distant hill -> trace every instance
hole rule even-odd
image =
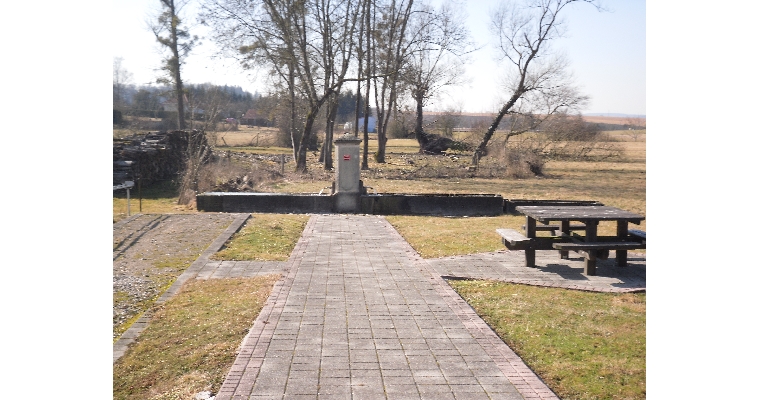
[[[636,115],[613,113],[597,113],[593,114],[584,114],[583,119],[590,123],[596,124],[601,130],[626,130],[630,128],[644,128],[646,125],[646,119],[645,115]],[[456,128],[471,128],[478,124],[489,123],[492,121],[495,115],[494,113],[465,113],[460,114],[457,119]],[[446,113],[436,111],[430,112],[425,111],[423,115],[424,124],[429,124],[444,115]]]
[[[646,120],[645,116],[640,116],[621,114],[610,114],[600,115],[584,114],[583,119],[588,122],[598,124],[601,129],[606,130],[616,130],[641,127],[646,127]]]
[[[589,116],[609,117],[622,118],[646,118],[646,115],[633,114],[611,113],[590,113],[586,114],[583,114],[584,117]]]

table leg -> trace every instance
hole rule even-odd
[[[561,235],[569,235],[570,233],[570,222],[568,221],[560,221],[560,231]],[[567,250],[560,250],[560,258],[563,259],[569,259],[569,251]]]
[[[596,276],[596,250],[587,250],[588,253],[585,258],[584,263],[584,274],[588,276]]]
[[[536,220],[530,217],[526,217],[526,224],[525,231],[526,237],[533,239],[536,238]],[[525,250],[525,266],[529,268],[535,268],[535,248],[532,247]]]
[[[596,276],[596,266],[597,250],[588,250],[585,259],[584,270],[584,274],[588,276]],[[597,233],[598,221],[585,221],[586,228],[585,231],[585,242],[590,243],[597,241]]]
[[[617,237],[620,242],[625,241],[628,235],[628,221],[617,221]],[[616,266],[621,267],[627,266],[627,250],[616,250]]]

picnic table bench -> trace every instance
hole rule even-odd
[[[584,274],[592,276],[596,274],[596,259],[608,259],[610,251],[616,251],[616,265],[627,266],[627,250],[646,249],[646,232],[628,228],[628,223],[640,224],[644,217],[624,210],[607,206],[517,206],[517,211],[526,215],[526,223],[523,227],[524,234],[512,229],[497,229],[497,233],[502,237],[503,244],[510,250],[523,250],[525,254],[525,267],[535,267],[535,250],[559,250],[561,258],[568,258],[571,250],[584,256]],[[616,236],[597,236],[597,229],[599,221],[616,221],[617,227]],[[536,234],[540,231],[550,231],[551,237],[541,237]],[[584,235],[578,234],[574,231],[584,231]]]

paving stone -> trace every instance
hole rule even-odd
[[[441,275],[508,280],[516,282],[543,285],[574,285],[583,290],[640,290],[645,287],[645,257],[630,256],[633,266],[613,273],[598,265],[598,277],[579,278],[574,260],[558,260],[555,252],[537,253],[537,263],[547,265],[536,269],[522,269],[522,255],[515,252],[496,252],[470,256],[423,260],[382,217],[354,215],[313,215],[289,260],[281,263],[235,263],[229,267],[211,262],[202,272],[207,276],[249,274],[253,271],[280,271],[283,275],[278,291],[271,296],[260,316],[269,322],[265,328],[252,329],[229,375],[216,399],[225,400],[238,396],[245,398],[268,398],[405,399],[557,398],[447,284]]]

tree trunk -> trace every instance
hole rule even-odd
[[[175,88],[177,95],[178,122],[178,129],[183,131],[186,127],[184,115],[184,101],[183,84],[179,73],[177,73],[175,80],[176,81]],[[176,67],[179,68],[179,66]]]
[[[379,95],[378,90],[377,80],[375,77],[374,81],[374,85],[376,104],[376,132],[378,145],[378,149],[374,160],[379,163],[385,163],[385,145],[384,141],[385,135],[385,130],[384,121],[385,113],[384,109],[385,107],[384,100],[379,100],[384,98],[384,93],[385,89],[383,86],[383,93]]]
[[[471,161],[471,166],[477,166],[480,158],[485,154],[486,148],[495,131],[498,127],[504,115],[507,114],[517,101],[525,92],[520,86],[515,92],[507,103],[502,107],[485,134],[483,138],[473,154]]]
[[[331,100],[327,102],[327,106],[325,124],[325,140],[322,145],[320,151],[319,162],[324,164],[325,160],[325,156],[326,146],[329,141],[329,137],[331,128],[331,123],[330,125],[332,110],[334,107],[334,101]]]
[[[330,103],[331,107],[328,112],[328,121],[325,138],[325,143],[323,144],[324,154],[324,170],[333,170],[333,162],[332,149],[334,134],[334,129],[335,119],[337,114],[338,102],[338,96],[336,95]]]
[[[420,147],[420,153],[427,143],[427,136],[423,130],[423,99],[421,95],[415,96],[416,106],[416,120],[414,134],[415,132],[415,139],[417,140]]]
[[[364,120],[364,138],[363,155],[361,169],[364,170],[368,170],[368,144],[369,140],[368,129],[370,111],[369,98],[371,81],[371,77],[373,74],[372,68],[371,45],[371,37],[372,27],[370,18],[371,10],[371,2],[367,1],[366,21],[365,19],[366,26],[365,31],[367,57],[366,58],[366,64],[367,68],[366,75],[365,101]]]
[[[312,105],[306,117],[306,120],[303,132],[298,149],[296,160],[296,172],[304,173],[307,172],[306,155],[307,145],[312,135],[312,128],[320,109],[326,100],[330,98],[333,93],[333,89],[328,89],[326,93],[322,97],[317,100],[316,104]]]
[[[310,111],[307,116],[305,125],[304,129],[299,146],[298,151],[298,156],[296,160],[296,172],[304,173],[307,172],[306,156],[307,146],[308,141],[311,135],[311,129],[313,125],[315,119],[315,115]]]
[[[355,112],[353,127],[353,133],[355,137],[358,137],[358,131],[360,107],[361,103],[360,83],[357,83],[357,90]]]
[[[378,113],[376,125],[378,146],[378,152],[376,158],[376,162],[381,163],[385,163],[385,154],[387,138],[386,135],[386,125],[382,122],[385,116]]]
[[[181,78],[180,67],[180,60],[177,27],[178,29],[177,16],[174,1],[171,0],[164,3],[169,7],[172,19],[170,26],[170,48],[173,58],[170,60],[172,72],[175,84],[175,93],[177,100],[178,122],[178,129],[183,131],[186,127],[184,117],[183,83]]]

